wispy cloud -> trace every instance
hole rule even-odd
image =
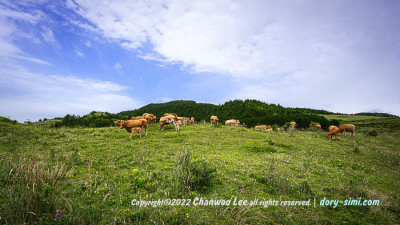
[[[114,69],[118,71],[121,71],[122,67],[120,63],[115,63],[114,65]]]
[[[56,41],[54,34],[50,28],[46,27],[42,27],[42,31],[41,34],[44,40],[45,41],[51,43],[55,43]]]
[[[130,87],[120,85],[114,82],[79,78],[75,76],[52,75],[48,76],[38,73],[31,72],[17,65],[2,65],[0,72],[0,82],[1,92],[0,105],[2,106],[0,110],[0,116],[6,116],[13,115],[12,118],[21,121],[28,119],[35,120],[46,117],[62,116],[69,113],[73,113],[82,115],[94,110],[99,111],[118,112],[141,106],[142,103],[129,97],[122,92]]]
[[[84,53],[80,52],[82,51],[76,50],[75,51],[76,55],[80,57],[85,57]]]
[[[44,18],[43,14],[36,11],[32,12],[32,14],[15,10],[11,8],[7,8],[0,4],[0,56],[5,60],[13,60],[11,59],[23,60],[41,64],[50,65],[50,63],[43,60],[32,57],[29,56],[18,47],[13,41],[19,37],[28,38],[35,42],[39,42],[36,37],[32,36],[32,34],[21,31],[16,24],[18,22],[33,24],[37,23]],[[44,27],[42,35],[45,40],[51,42],[55,42],[54,36],[52,32],[49,28]]]

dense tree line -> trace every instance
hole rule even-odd
[[[329,120],[322,116],[301,112],[301,109],[286,108],[279,105],[269,104],[256,100],[235,100],[233,101],[228,101],[218,108],[216,113],[221,121],[223,121],[234,118],[239,120],[247,126],[250,127],[261,124],[284,126],[293,121],[297,122],[297,128],[308,128],[311,122],[320,124],[325,130],[331,125],[336,125],[340,123],[336,120]]]
[[[298,112],[302,113],[317,114],[327,115],[334,114],[341,114],[343,113],[332,112],[325,110],[316,109],[304,108],[291,108],[297,111]]]
[[[115,115],[105,112],[96,112],[94,111],[89,114],[84,116],[71,115],[69,114],[62,118],[58,118],[62,120],[60,121],[55,122],[54,126],[57,127],[63,126],[72,127],[102,127],[111,126],[115,123],[112,122],[117,119]]]
[[[197,103],[194,101],[181,100],[177,101],[173,101],[165,103],[152,103],[138,109],[129,111],[124,111],[116,114],[117,117],[123,119],[128,119],[135,115],[135,116],[142,115],[145,113],[150,113],[154,114],[158,118],[162,117],[164,113],[176,113],[180,116],[185,117],[193,117],[197,120],[204,120],[208,119],[212,114],[216,112],[218,106],[216,105],[205,103]]]
[[[357,113],[353,115],[359,115],[372,116],[387,117],[398,117],[398,116],[386,113],[380,113],[374,112],[376,113],[366,112],[360,112],[362,113]]]
[[[127,120],[134,116],[138,116],[144,113],[152,113],[156,115],[158,119],[165,113],[170,112],[176,113],[180,116],[187,117],[194,117],[197,122],[202,120],[209,121],[210,115],[217,115],[221,123],[229,119],[238,119],[249,128],[259,124],[263,124],[283,126],[295,120],[298,128],[308,128],[311,122],[321,124],[322,128],[326,130],[329,125],[337,125],[340,123],[336,120],[327,120],[325,117],[311,113],[310,109],[292,108],[286,108],[279,105],[269,104],[256,100],[235,100],[226,102],[221,105],[217,105],[205,103],[197,103],[194,101],[180,100],[163,103],[152,103],[135,110],[125,111],[116,114],[97,112],[92,112],[86,116],[67,115],[58,122],[54,123],[56,127],[63,126],[74,127],[78,126],[89,127],[97,127],[112,126],[114,121],[120,119]],[[314,112],[328,112],[323,110],[322,111],[314,110]]]

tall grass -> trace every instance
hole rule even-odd
[[[53,168],[36,161],[35,157],[21,157],[17,162],[8,162],[4,160],[0,160],[0,181],[2,185],[2,190],[1,194],[7,203],[7,207],[2,208],[3,213],[1,220],[8,224],[34,223],[54,221],[57,209],[65,205],[66,202],[61,200],[58,196],[61,192],[61,182],[72,174],[74,168],[69,168],[64,164],[56,164]]]
[[[175,166],[173,174],[174,179],[173,182],[176,191],[177,189],[176,196],[184,196],[185,193],[189,193],[192,191],[199,191],[203,192],[207,191],[207,188],[211,186],[212,182],[215,177],[216,168],[205,160],[203,159],[199,159],[193,160],[191,152],[185,149],[178,155],[175,162]]]

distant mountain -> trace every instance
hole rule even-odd
[[[398,116],[386,113],[369,112],[368,112],[360,112],[362,113],[357,113],[353,115],[359,115],[372,116],[387,117],[398,117]]]

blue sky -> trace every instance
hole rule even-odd
[[[400,1],[379,1],[265,1],[180,1],[176,0],[142,1],[33,0],[13,1],[0,1],[0,115],[23,121],[57,117],[72,114],[83,115],[93,111],[117,112],[138,108],[147,104],[174,100],[187,99],[218,104],[228,100],[249,98],[290,107],[307,107],[346,113],[369,111],[385,112],[400,115],[400,95],[397,89],[400,79]]]

